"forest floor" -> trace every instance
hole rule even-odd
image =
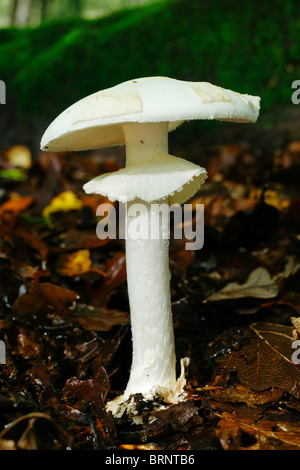
[[[297,342],[300,337],[300,192],[299,188],[300,146],[296,130],[271,148],[269,135],[264,143],[233,140],[224,144],[197,148],[197,142],[189,149],[194,156],[199,151],[208,171],[208,180],[189,203],[204,204],[205,224],[205,246],[199,251],[185,251],[185,240],[170,240],[170,251],[172,300],[177,358],[189,357],[186,401],[157,410],[149,408],[141,410],[142,422],[138,425],[124,416],[116,420],[105,409],[105,402],[123,391],[127,381],[131,360],[131,343],[124,246],[124,240],[100,240],[96,234],[96,209],[105,199],[100,196],[87,196],[82,189],[83,183],[100,173],[119,169],[125,155],[121,148],[84,153],[40,153],[34,160],[26,147],[12,147],[1,151],[0,166],[0,338],[6,345],[6,363],[0,366],[0,449],[99,449],[212,450],[300,449],[300,374]],[[180,147],[177,152],[190,156]]]

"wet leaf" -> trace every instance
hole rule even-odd
[[[66,384],[63,391],[65,401],[72,406],[83,413],[90,411],[97,433],[97,437],[103,442],[112,443],[115,437],[115,430],[114,421],[111,414],[108,414],[105,409],[104,403],[109,389],[109,381],[104,368],[100,368],[100,369],[95,376],[86,380],[79,380],[76,378],[69,379]]]
[[[191,402],[184,402],[171,405],[163,409],[152,411],[142,408],[146,405],[141,400],[141,408],[138,412],[143,413],[143,427],[137,428],[130,433],[123,435],[125,439],[130,440],[134,439],[140,442],[144,442],[161,439],[179,430],[181,434],[195,429],[203,423],[203,419],[199,414],[199,408]]]
[[[235,351],[223,357],[219,357],[218,362],[226,370],[236,372],[238,380],[255,391],[262,391],[274,387],[281,388],[296,397],[300,398],[300,367],[293,363],[292,356],[294,351],[292,344],[294,340],[292,332],[292,327],[274,324],[262,324],[251,324],[252,336],[245,338],[240,349]]]

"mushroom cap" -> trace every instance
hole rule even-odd
[[[41,141],[41,149],[49,151],[75,151],[86,150],[125,144],[122,124],[128,122],[148,123],[153,122],[169,122],[169,131],[175,129],[182,121],[200,119],[211,120],[215,119],[236,122],[255,122],[258,117],[260,105],[260,97],[237,93],[206,82],[192,82],[162,77],[147,77],[127,81],[113,87],[94,93],[76,102],[59,115],[46,130]]]

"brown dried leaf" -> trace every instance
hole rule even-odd
[[[268,420],[264,419],[260,421],[249,418],[239,417],[231,413],[224,412],[220,415],[221,419],[216,429],[216,433],[224,450],[278,450],[299,449],[300,445],[300,427],[298,423],[284,422],[277,423],[276,421]]]
[[[143,419],[143,424],[141,428],[137,428],[132,434],[133,437],[143,442],[151,442],[155,437],[155,440],[164,436],[167,436],[175,431],[179,431],[181,433],[185,433],[203,424],[203,419],[199,414],[199,408],[191,401],[188,401],[168,406],[164,409],[160,409],[149,412],[142,408],[145,408],[145,402],[140,403],[142,409],[139,409],[139,413],[144,414]]]
[[[113,258],[107,261],[106,266],[107,272],[107,280],[104,284],[119,284],[119,282],[123,282],[126,278],[126,260],[125,255],[123,252],[119,252],[115,254]]]
[[[109,381],[105,369],[101,367],[94,378],[92,377],[86,380],[80,380],[75,377],[68,380],[64,388],[63,393],[66,402],[76,409],[84,413],[88,409],[86,405],[89,405],[91,411],[91,415],[94,421],[98,438],[102,441],[112,444],[116,435],[114,423],[112,415],[107,413],[104,404],[109,388]]]
[[[218,362],[223,365],[225,371],[232,370],[236,371],[238,379],[242,383],[247,385],[253,390],[258,391],[262,391],[272,387],[277,387],[286,391],[296,397],[300,398],[300,367],[292,362],[292,355],[294,351],[292,347],[293,338],[292,327],[274,324],[252,324],[251,329],[254,335],[243,342],[241,348],[224,357],[218,359]]]
[[[84,411],[85,404],[88,402],[93,404],[95,408],[102,406],[108,392],[109,388],[109,381],[106,373],[104,368],[100,368],[96,376],[85,380],[81,380],[76,377],[73,377],[68,380],[63,390],[63,395],[65,400],[81,411]]]
[[[126,271],[126,260],[125,253],[121,252],[117,252],[113,257],[106,262],[106,273],[104,281],[98,294],[94,296],[93,300],[93,304],[96,305],[98,301],[102,302],[102,300],[122,283],[126,281],[127,276]]]
[[[249,277],[245,283],[241,284],[235,282],[231,282],[227,284],[224,288],[208,297],[207,301],[217,301],[227,299],[232,299],[245,297],[268,298],[276,297],[278,294],[278,287],[275,281],[270,274],[266,269],[262,267],[258,267],[250,273]]]
[[[212,294],[207,300],[212,301],[216,301],[228,299],[233,299],[246,297],[265,298],[272,298],[277,296],[284,281],[296,273],[300,267],[300,262],[290,255],[287,260],[284,270],[273,277],[265,267],[258,267],[251,272],[246,282],[242,284],[235,282],[230,282],[221,290]]]
[[[65,289],[51,283],[46,282],[32,286],[26,293],[19,297],[13,306],[13,312],[19,316],[29,316],[33,317],[39,314],[45,314],[48,312],[52,312],[62,314],[66,313],[69,306],[71,304],[76,300],[78,296],[73,290]]]
[[[89,231],[87,230],[83,231],[73,228],[65,232],[65,231],[55,237],[55,236],[51,238],[52,246],[48,247],[50,252],[54,253],[58,253],[69,252],[73,250],[89,249],[98,247],[106,245],[109,243],[109,239],[102,240],[98,238],[95,229]]]
[[[128,323],[129,317],[127,313],[116,310],[110,309],[105,308],[107,307],[98,308],[90,306],[80,306],[80,310],[74,313],[74,317],[77,321],[83,328],[87,330],[100,331],[107,331],[111,329],[115,325],[119,325],[123,324]]]
[[[282,396],[284,392],[280,389],[275,387],[271,389],[262,391],[260,392],[256,392],[245,386],[240,384],[235,385],[237,386],[230,386],[220,390],[218,390],[211,395],[210,399],[219,401],[223,402],[242,403],[246,403],[250,407],[261,405],[269,403],[276,403]]]

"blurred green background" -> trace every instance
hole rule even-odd
[[[23,143],[37,149],[40,137],[51,120],[68,106],[79,99],[98,90],[115,85],[123,81],[144,76],[162,75],[185,80],[207,81],[239,92],[262,96],[261,117],[256,125],[242,126],[246,137],[255,134],[256,138],[265,138],[268,145],[279,145],[299,135],[298,107],[291,103],[292,82],[300,78],[300,1],[292,0],[237,1],[233,0],[151,0],[0,0],[0,79],[6,83],[6,105],[0,105],[0,146]],[[209,136],[212,131],[230,132],[225,139],[235,138],[234,125],[204,123],[201,128],[202,133]],[[195,123],[190,123],[187,132],[195,132]]]

